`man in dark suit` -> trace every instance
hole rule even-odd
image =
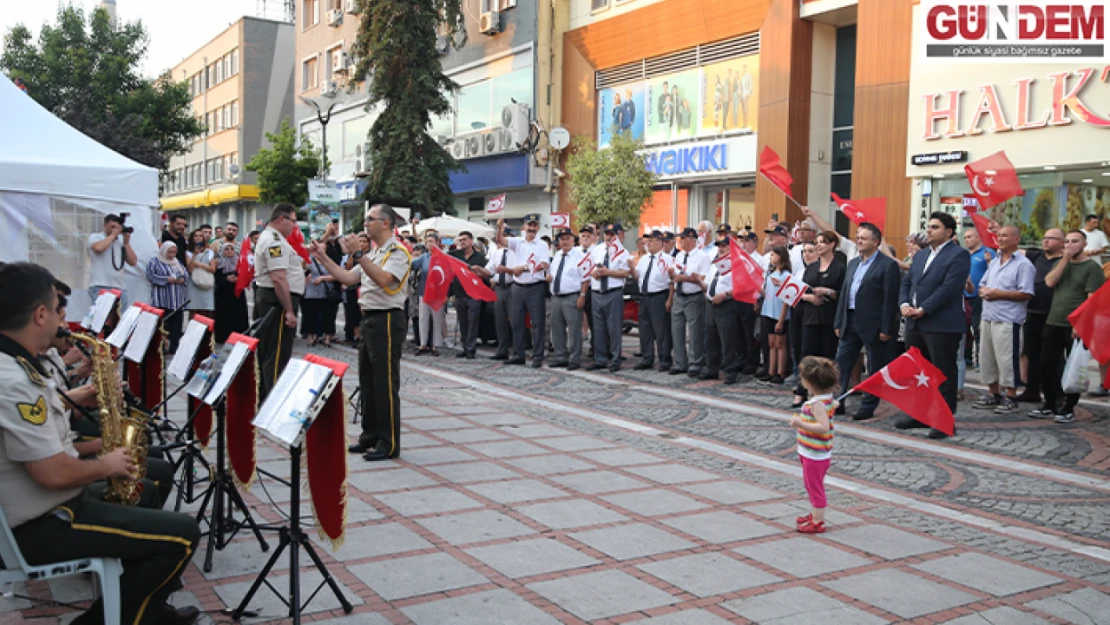
[[[873,375],[895,359],[899,321],[900,269],[895,261],[878,250],[883,241],[881,231],[874,224],[864,223],[858,227],[856,238],[858,256],[849,263],[844,285],[847,295],[839,298],[833,329],[840,340],[836,359],[841,375],[841,393],[849,391],[852,371],[862,348],[867,350],[867,376]],[[853,416],[853,420],[871,419],[879,402],[879,398],[865,393],[859,409]]]
[[[945,212],[933,212],[929,219],[926,232],[927,247],[915,255],[910,269],[902,281],[899,298],[901,313],[906,319],[906,347],[916,347],[947,378],[938,389],[954,414],[957,408],[957,362],[960,339],[967,329],[963,308],[963,287],[970,270],[970,254],[953,240],[957,227],[955,219]],[[900,430],[927,426],[905,415],[896,425]],[[933,428],[928,437],[938,439],[947,435]]]

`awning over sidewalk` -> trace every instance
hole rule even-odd
[[[226,185],[205,190],[161,199],[160,206],[163,211],[170,211],[210,206],[236,201],[259,201],[259,188],[255,185],[242,184],[244,185]]]

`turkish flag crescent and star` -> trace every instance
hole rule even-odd
[[[993,250],[998,250],[999,246],[996,234],[989,229],[991,220],[980,213],[976,212],[970,212],[969,215],[981,240],[982,244],[986,247]]]
[[[449,288],[455,275],[449,256],[437,248],[432,247],[425,280],[424,301],[428,306],[437,311],[441,309],[448,297]]]
[[[792,185],[793,181],[792,177],[786,169],[782,166],[780,157],[769,146],[765,146],[760,155],[759,168],[760,173],[766,177],[773,184],[785,193],[788,197],[792,197]]]
[[[855,200],[845,200],[832,192],[832,197],[845,216],[857,226],[863,223],[870,223],[878,227],[880,231],[884,230],[887,204],[886,198],[870,198]]]
[[[496,301],[496,295],[492,288],[488,286],[470,269],[469,265],[461,260],[446,254],[442,254],[453,265],[453,274],[459,281],[462,287],[471,298],[488,302],[492,302]]]
[[[760,266],[740,247],[735,238],[730,238],[730,265],[732,269],[732,292],[734,299],[755,305],[759,295],[759,290],[764,280],[763,272]]]
[[[237,276],[235,290],[236,297],[240,296],[245,289],[249,286],[254,279],[255,275],[254,264],[254,258],[249,239],[242,242],[239,258],[236,266]]]
[[[954,416],[938,390],[941,383],[947,378],[926,359],[915,346],[908,350],[877,373],[869,377],[854,388],[853,392],[867,392],[896,406],[912,418],[950,436],[954,434]]]
[[[979,202],[980,210],[986,210],[1024,193],[1014,167],[1002,150],[987,157],[966,165],[965,171],[972,190]]]
[[[1072,325],[1076,334],[1084,343],[1090,351],[1093,358],[1100,364],[1105,364],[1110,361],[1110,341],[1105,341],[1106,337],[1110,337],[1110,282],[1103,285],[1068,316],[1068,320]],[[1096,341],[1096,337],[1102,337],[1102,341]]]

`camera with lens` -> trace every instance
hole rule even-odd
[[[129,212],[121,212],[119,215],[119,222],[121,226],[121,230],[123,234],[131,234],[134,232],[134,228],[126,225],[126,221],[130,214]]]

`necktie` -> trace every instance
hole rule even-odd
[[[710,286],[709,295],[711,297],[715,296],[715,291],[719,278],[719,273],[715,274]]]
[[[506,287],[507,283],[507,273],[501,273],[499,277],[499,286]],[[507,262],[507,248],[503,253],[501,261],[500,266],[505,267]]]
[[[564,253],[561,258],[557,269],[557,273],[554,280],[554,295],[560,295],[560,289],[561,279],[567,256]]]
[[[686,272],[688,268],[688,264],[689,252],[684,252],[684,259],[682,263],[682,274],[686,275]],[[685,293],[685,290],[680,292]]]
[[[607,269],[609,268],[610,256],[610,251],[607,245],[606,250],[603,262],[603,267]],[[600,281],[601,287],[601,291],[604,292],[608,291],[608,276],[603,276]]]
[[[652,268],[654,260],[654,255],[649,256],[649,264],[645,273],[644,277],[642,281],[641,292],[643,294],[648,294],[648,286]]]

